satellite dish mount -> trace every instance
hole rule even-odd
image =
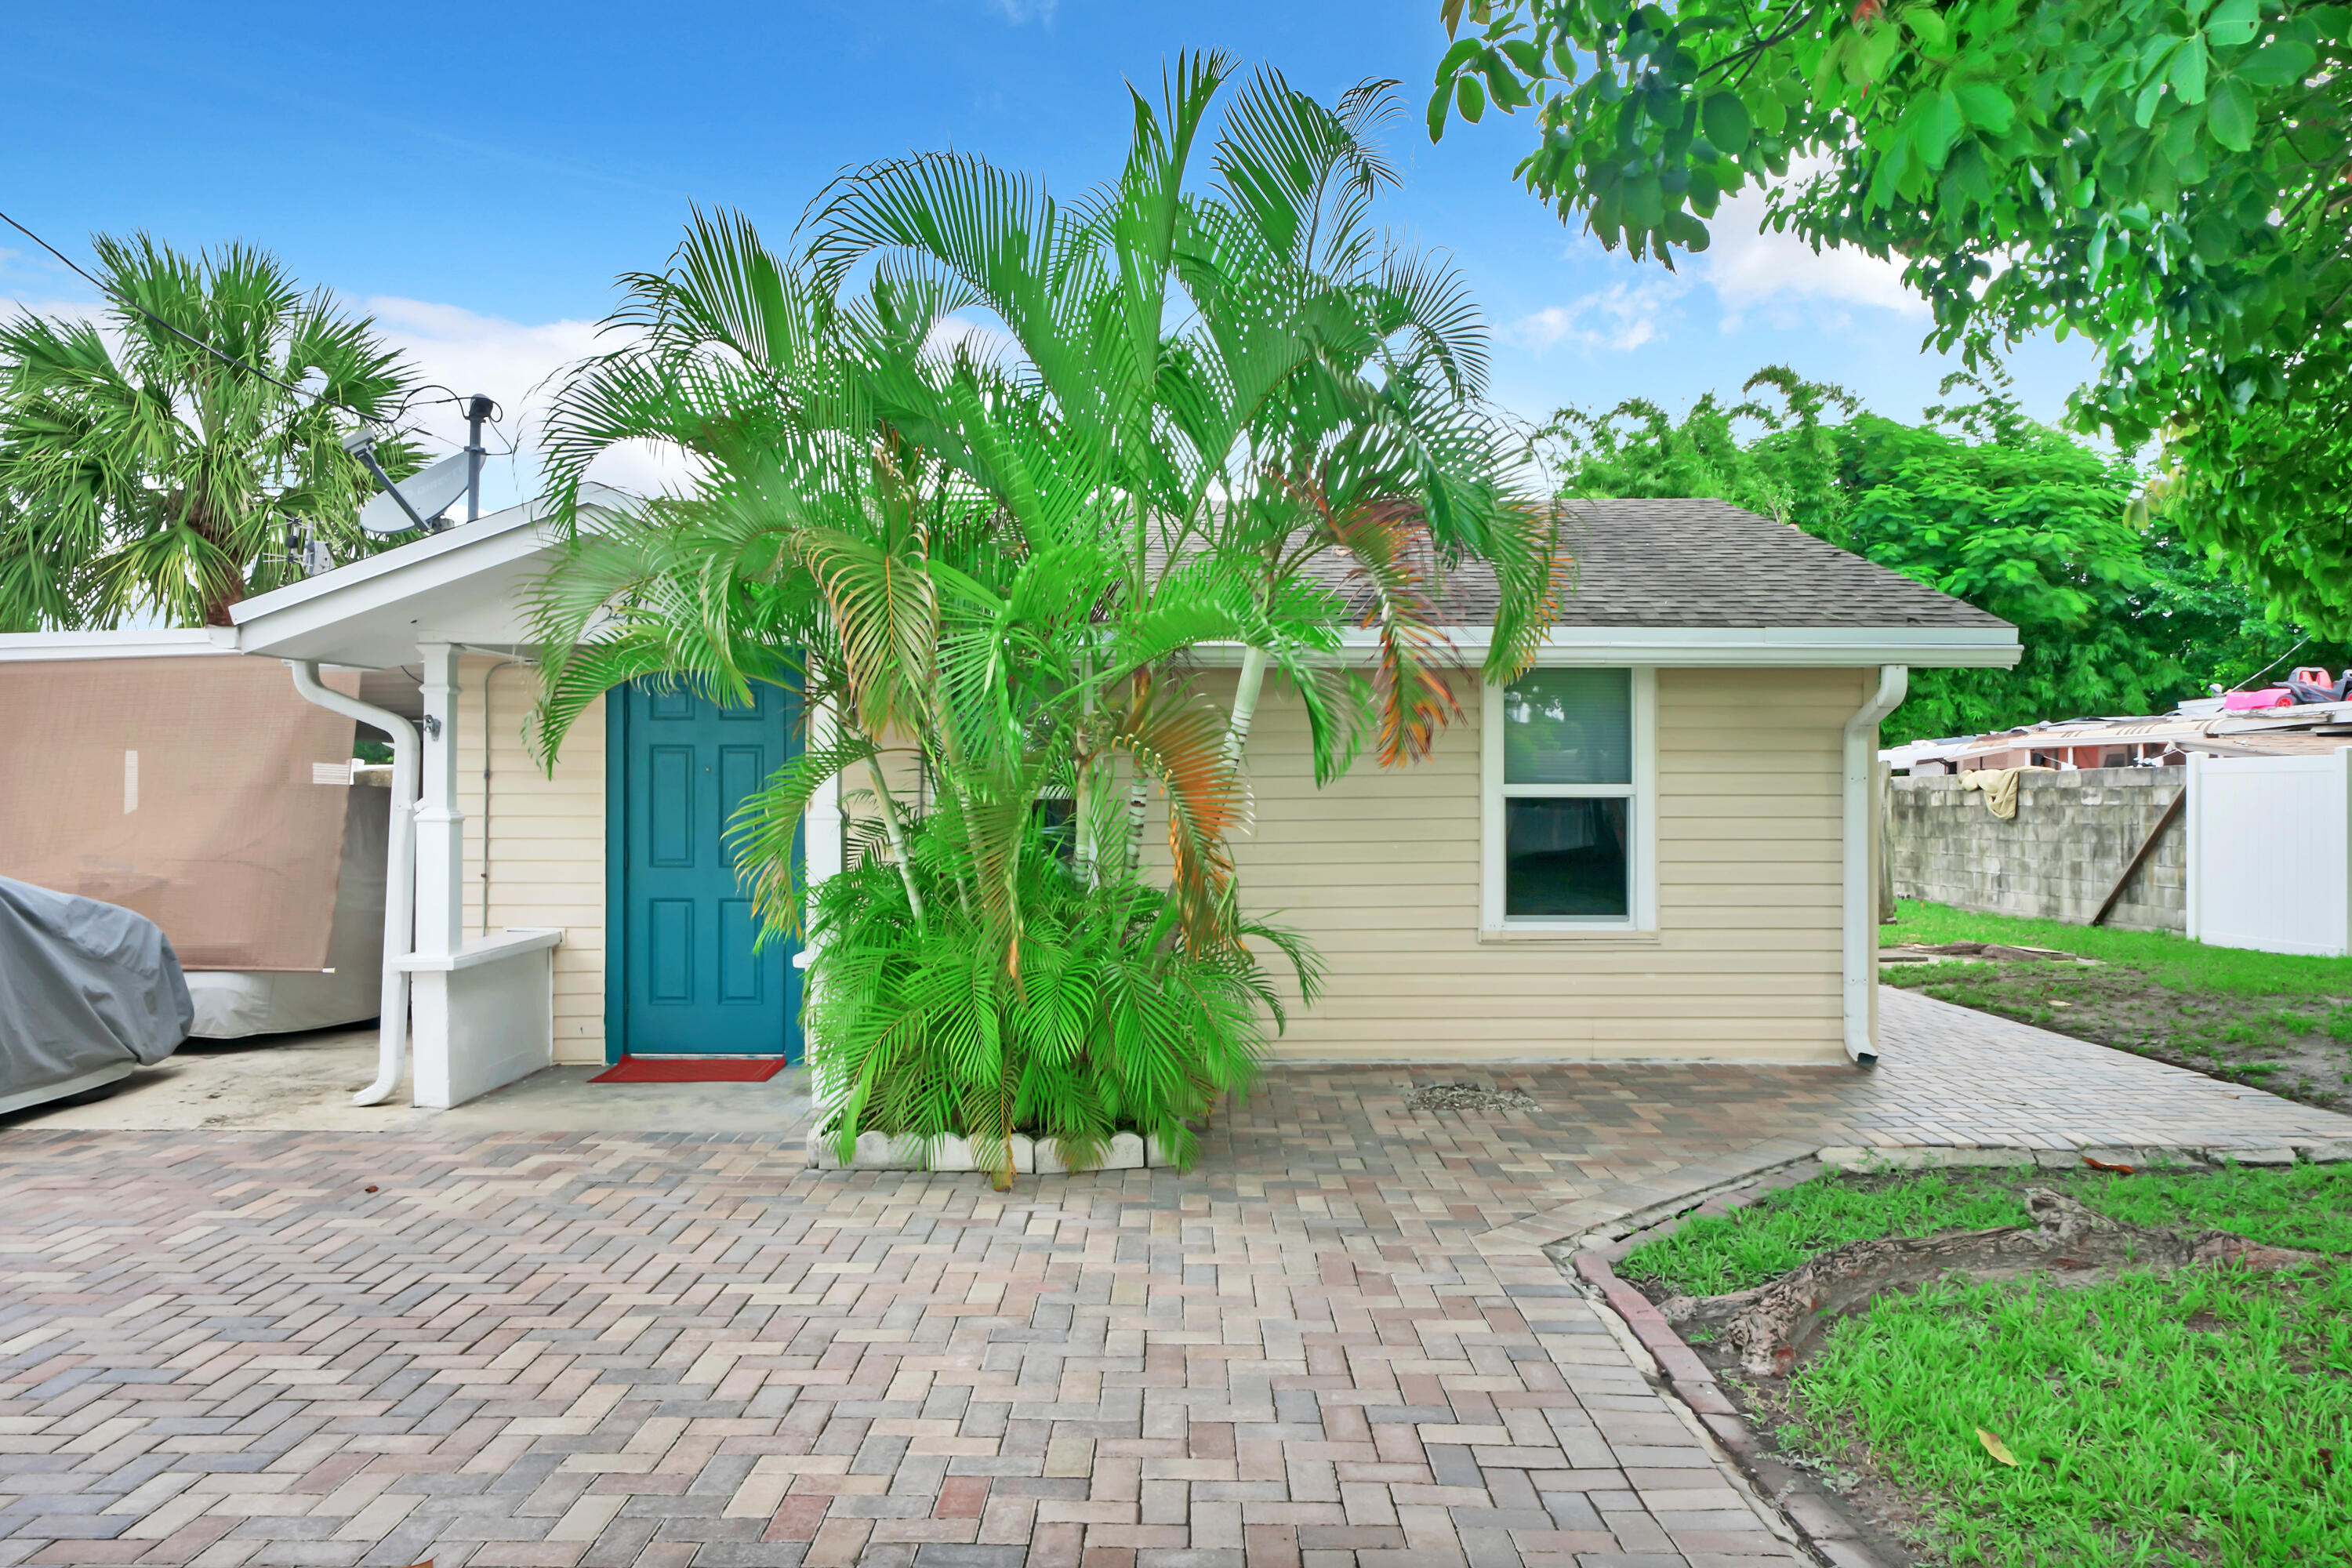
[[[467,458],[467,521],[477,521],[480,515],[480,475],[487,456],[483,442],[484,426],[496,416],[496,405],[486,395],[475,395],[467,402],[466,413],[469,434],[465,452]]]
[[[486,395],[476,395],[466,402],[469,442],[463,450],[436,461],[397,484],[387,476],[374,453],[375,432],[364,426],[343,439],[342,446],[376,479],[383,491],[362,505],[357,521],[364,531],[380,534],[400,533],[414,528],[431,532],[448,526],[442,515],[462,497],[466,500],[467,522],[480,517],[480,478],[487,453],[483,444],[483,426],[497,417],[497,405]]]

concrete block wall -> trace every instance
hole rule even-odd
[[[1966,791],[1958,775],[1889,779],[1885,826],[1895,894],[1976,910],[2088,923],[2125,864],[2187,780],[2185,767],[2103,769],[2021,774],[2016,818],[1993,818],[1980,792]],[[2174,819],[2130,883],[2106,924],[2123,929],[2182,931],[2185,927],[2186,817]]]

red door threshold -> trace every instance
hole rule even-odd
[[[587,1081],[604,1083],[762,1082],[770,1079],[788,1065],[783,1058],[642,1058],[625,1055],[616,1064]]]

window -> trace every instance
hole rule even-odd
[[[1489,933],[1505,936],[1646,931],[1655,927],[1651,894],[1654,829],[1651,782],[1654,677],[1649,669],[1557,668],[1537,669],[1507,689],[1488,688],[1486,699],[1484,926]]]
[[[1049,785],[1032,805],[1032,815],[1052,853],[1066,866],[1075,863],[1076,836],[1076,804],[1066,788]]]

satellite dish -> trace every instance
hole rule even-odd
[[[418,518],[428,523],[467,493],[471,474],[472,453],[459,451],[438,460],[366,501],[359,510],[357,521],[364,531],[378,534],[393,534],[415,529]]]

